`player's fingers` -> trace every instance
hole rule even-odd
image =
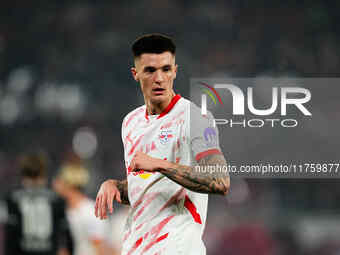
[[[98,217],[98,208],[99,200],[99,196],[97,196],[95,204],[95,216]]]
[[[130,167],[131,168],[133,172],[137,172],[141,170],[139,169],[137,164],[135,160],[132,160]]]
[[[103,219],[106,219],[107,217],[107,212],[108,206],[107,201],[108,195],[106,194],[105,198],[103,200],[104,207],[103,208]]]
[[[106,216],[106,197],[105,192],[104,194],[101,198],[100,205],[101,203],[100,207],[101,211],[101,219],[104,219]]]
[[[122,203],[120,193],[118,190],[116,193],[116,200],[120,203]]]
[[[102,197],[101,195],[98,199],[98,208],[97,213],[99,218],[101,219],[102,218],[101,205],[102,207],[101,203]]]
[[[109,212],[112,213],[113,211],[113,204],[114,194],[110,193],[108,196],[107,201],[107,205],[109,209]]]
[[[133,172],[134,170],[134,160],[132,160],[129,167]]]

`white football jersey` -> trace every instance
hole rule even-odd
[[[145,105],[134,110],[125,117],[122,126],[122,135],[128,184],[128,194],[131,207],[124,232],[122,254],[127,255],[135,254],[142,255],[165,255],[169,254],[202,255],[206,254],[202,236],[205,224],[208,204],[208,195],[191,191],[185,188],[158,172],[151,173],[146,171],[132,172],[129,166],[134,155],[137,151],[141,151],[152,157],[159,158],[184,165],[191,166],[202,157],[211,154],[220,154],[217,130],[212,127],[212,116],[210,115],[195,123],[195,127],[190,129],[190,118],[195,114],[200,114],[199,108],[177,94],[161,115],[147,115]]]

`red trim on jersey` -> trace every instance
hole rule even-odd
[[[145,116],[146,120],[149,120],[147,110],[146,108],[145,112]]]
[[[127,255],[131,255],[141,244],[143,240],[143,237],[142,237],[138,239],[130,250]]]
[[[198,224],[202,224],[201,218],[199,213],[197,211],[196,207],[193,202],[192,202],[188,196],[187,194],[185,197],[184,207],[185,206],[191,214],[195,222],[200,223]]]
[[[156,239],[152,240],[143,250],[142,254],[144,254],[144,252],[148,251],[152,246],[168,237],[168,234],[170,233],[167,233],[162,235]]]
[[[167,114],[167,113],[171,111],[171,110],[181,97],[178,93],[177,95],[175,95],[172,99],[170,103],[163,112],[159,115],[157,119],[161,118],[162,117]]]
[[[220,154],[218,155],[222,154],[220,150],[216,149],[210,149],[205,151],[204,151],[197,154],[195,158],[197,162],[198,161],[202,158],[209,155],[216,154]]]
[[[157,118],[158,119],[164,116],[172,110],[172,109],[181,97],[179,94],[176,94],[172,99],[168,106],[165,109]],[[148,121],[149,120],[147,110],[146,108],[145,113],[145,117]]]

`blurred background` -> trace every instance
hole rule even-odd
[[[10,1],[2,0],[0,7],[0,193],[4,194],[19,184],[19,174],[16,162],[19,156],[28,151],[44,151],[49,157],[50,179],[54,176],[69,153],[74,152],[83,160],[90,171],[91,180],[86,191],[93,198],[101,182],[108,178],[125,178],[123,151],[120,132],[122,119],[129,112],[143,103],[141,92],[130,74],[130,68],[133,63],[130,47],[135,38],[146,33],[159,32],[173,36],[178,48],[176,58],[179,68],[174,90],[187,98],[189,94],[189,82],[191,77],[227,76],[250,77],[263,75],[309,77],[338,77],[340,68],[340,1],[322,0],[296,1],[290,0],[254,1],[246,0],[214,1],[76,1],[65,0],[53,1]],[[232,179],[231,192],[227,198],[211,195],[209,206],[205,240],[209,255],[238,254],[243,255],[280,254],[327,255],[340,254],[340,180],[318,179]],[[4,237],[0,226],[0,241]],[[0,221],[4,216],[0,209]]]

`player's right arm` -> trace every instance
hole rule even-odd
[[[100,217],[100,219],[106,219],[107,217],[107,212],[108,210],[111,214],[113,211],[113,201],[115,200],[120,203],[125,204],[130,204],[128,197],[128,184],[126,179],[121,181],[117,180],[109,179],[102,183],[96,197],[95,212],[96,217]]]
[[[107,210],[111,213],[113,212],[113,199],[120,203],[129,205],[130,203],[128,197],[128,186],[127,179],[119,181],[120,180],[109,179],[102,183],[98,192],[97,195],[95,207],[95,215],[101,219],[107,219]],[[126,131],[127,125],[130,121],[132,116],[136,117],[138,113],[139,115],[146,111],[140,107],[135,110],[129,113],[124,119],[122,125],[121,132],[121,136],[124,147],[125,150],[126,144],[130,141],[126,135],[127,129]]]

